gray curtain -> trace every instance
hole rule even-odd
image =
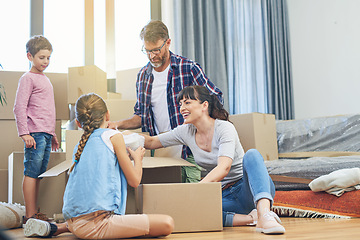
[[[174,42],[176,53],[191,59],[199,63],[208,77],[217,87],[221,89],[224,95],[224,107],[228,110],[228,82],[226,66],[225,33],[226,24],[223,0],[196,0],[192,1],[182,0],[175,0],[174,3],[175,12],[174,17],[174,22],[175,36]]]
[[[276,0],[272,1],[265,1],[264,6],[266,8],[264,12],[264,19],[266,18],[268,23],[265,27],[268,39],[267,56],[266,60],[268,69],[267,74],[268,98],[268,105],[269,113],[274,113],[277,119],[286,120],[294,118],[294,109],[293,90],[291,68],[290,39],[286,0]]]
[[[288,24],[287,15],[286,0],[178,0],[174,2],[175,12],[175,47],[182,55],[190,58],[200,63],[208,77],[223,91],[226,107],[231,114],[258,112],[275,114],[276,119],[292,119],[294,114],[290,54]]]

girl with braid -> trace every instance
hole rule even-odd
[[[186,145],[191,149],[196,163],[208,171],[207,175],[199,182],[221,182],[222,188],[223,225],[226,227],[232,226],[249,225],[256,225],[256,231],[266,234],[282,234],[286,232],[278,216],[270,210],[275,193],[275,187],[268,173],[262,155],[255,149],[250,149],[245,154],[239,139],[236,129],[229,120],[229,115],[214,95],[210,95],[208,90],[204,87],[195,85],[184,88],[177,97],[180,107],[180,112],[184,119],[184,124],[172,130],[153,137],[149,136],[145,136],[145,148],[154,149],[176,145]]]
[[[76,103],[76,124],[84,130],[80,142],[74,150],[74,165],[69,169],[70,174],[64,195],[63,213],[66,223],[54,224],[36,219],[29,219],[24,228],[25,236],[29,237],[34,236],[48,237],[57,235],[64,232],[71,232],[77,237],[83,239],[103,239],[128,238],[142,236],[150,237],[170,235],[174,226],[173,218],[166,215],[150,215],[143,214],[125,215],[127,192],[127,184],[136,188],[140,183],[142,176],[142,161],[145,149],[140,147],[134,151],[126,147],[123,135],[119,131],[107,128],[110,116],[105,103],[102,98],[94,93],[90,93],[79,98]],[[134,163],[129,159],[132,158]]]

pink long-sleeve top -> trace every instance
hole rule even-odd
[[[48,77],[42,74],[27,72],[20,79],[18,85],[14,107],[14,112],[19,136],[25,135],[36,132],[45,132],[55,136],[55,130],[56,116],[54,94],[53,87]]]

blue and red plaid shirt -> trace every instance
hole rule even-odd
[[[167,84],[167,92],[168,112],[170,120],[171,129],[183,124],[184,120],[180,112],[180,107],[176,99],[179,92],[185,87],[195,85],[201,85],[206,87],[211,94],[216,94],[221,103],[223,103],[222,93],[207,77],[198,63],[184,57],[170,53],[170,60],[171,60]],[[136,88],[137,100],[134,109],[135,114],[141,117],[142,132],[148,132],[152,136],[156,135],[156,134],[151,103],[151,98],[152,84],[154,80],[152,72],[153,68],[149,62],[147,65],[140,70],[137,76]],[[190,150],[184,147],[183,150],[182,156],[185,160],[190,151]]]

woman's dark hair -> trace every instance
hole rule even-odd
[[[210,117],[216,119],[224,120],[229,121],[229,114],[223,107],[216,95],[212,94],[210,94],[208,89],[206,87],[197,85],[192,85],[194,86],[189,86],[182,89],[177,97],[177,101],[180,102],[180,100],[185,99],[189,99],[201,101],[199,102],[202,103],[206,101],[209,103],[208,112]]]

